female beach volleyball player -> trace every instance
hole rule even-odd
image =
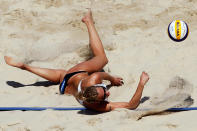
[[[49,69],[30,66],[26,64],[20,62],[16,62],[13,58],[6,56],[4,57],[5,61],[8,65],[22,69],[31,72],[52,82],[60,83],[59,90],[61,94],[72,94],[76,99],[80,103],[87,108],[90,109],[103,112],[114,110],[116,108],[123,108],[134,109],[138,107],[142,94],[145,85],[149,79],[148,73],[142,72],[137,89],[134,95],[129,102],[110,102],[106,100],[110,93],[107,88],[105,84],[102,83],[103,80],[107,80],[110,81],[112,86],[120,86],[125,83],[123,83],[123,79],[119,77],[115,77],[105,72],[100,72],[103,68],[108,62],[103,46],[98,34],[94,25],[92,14],[90,10],[86,14],[82,19],[82,21],[87,27],[89,35],[90,46],[92,50],[94,57],[89,60],[78,64],[68,70],[58,69]]]

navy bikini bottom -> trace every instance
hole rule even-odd
[[[78,72],[73,72],[65,75],[64,79],[61,83],[59,87],[60,94],[64,94],[66,87],[68,84],[67,83],[70,78],[75,75],[79,73],[86,72],[88,71],[76,71]]]

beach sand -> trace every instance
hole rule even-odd
[[[0,107],[82,107],[73,96],[65,95],[59,95],[58,85],[54,85],[40,77],[25,71],[6,65],[4,61],[4,56],[7,55],[11,56],[18,60],[34,66],[58,69],[68,69],[78,63],[88,59],[91,55],[88,45],[88,36],[86,27],[81,21],[82,16],[87,12],[87,8],[91,8],[93,13],[95,24],[104,46],[109,62],[105,67],[104,70],[114,75],[123,77],[125,84],[120,87],[114,87],[110,89],[111,91],[110,101],[129,101],[135,91],[142,71],[146,71],[149,75],[150,79],[144,90],[142,98],[142,102],[137,111],[123,109],[119,109],[106,113],[98,113],[90,111],[54,111],[50,110],[42,111],[4,111],[0,112],[0,131],[89,131],[128,131],[132,130],[137,131],[196,131],[197,127],[196,123],[197,111],[171,112],[162,112],[170,107],[185,107],[189,106],[193,107],[197,107],[197,84],[196,80],[197,76],[197,23],[197,0],[151,0],[147,1],[141,0],[38,0],[1,0],[0,4]],[[169,23],[177,19],[185,20],[189,27],[189,35],[187,39],[182,42],[175,42],[170,39],[167,34],[167,28]]]

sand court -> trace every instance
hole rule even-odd
[[[111,112],[98,114],[90,111],[54,111],[50,110],[42,111],[12,111],[0,112],[0,130],[5,131],[19,130],[22,131],[45,131],[90,130],[103,131],[107,129],[115,131],[134,130],[138,131],[149,130],[170,130],[181,131],[185,130],[194,131],[197,129],[196,122],[197,111],[190,111],[167,113],[160,113],[171,107],[197,107],[197,84],[196,80],[197,76],[197,44],[196,32],[197,27],[196,23],[197,19],[197,1],[193,0],[167,0],[163,1],[153,0],[146,1],[140,0],[98,0],[16,0],[8,1],[4,0],[0,2],[0,99],[0,106],[35,107],[82,107],[73,96],[63,95],[59,95],[58,85],[47,84],[46,80],[28,72],[11,67],[5,64],[3,57],[6,55],[12,56],[19,61],[35,66],[60,69],[59,68],[67,69],[80,62],[86,60],[92,56],[88,46],[88,35],[85,25],[80,21],[87,8],[92,8],[95,24],[104,46],[109,62],[104,70],[114,75],[123,77],[125,84],[120,87],[115,87],[111,88],[111,95],[109,100],[114,101],[128,101],[135,91],[142,71],[146,71],[149,75],[150,79],[143,92],[143,97],[148,98],[137,109],[151,108],[151,110],[145,111],[135,111],[124,109],[119,109]],[[187,39],[179,43],[172,41],[167,34],[167,28],[169,23],[176,19],[180,19],[186,21],[190,31]]]

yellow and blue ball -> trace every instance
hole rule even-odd
[[[175,20],[171,22],[168,27],[168,34],[171,39],[177,42],[179,42],[185,40],[187,38],[189,30],[188,25],[186,24],[187,23],[181,20]]]

